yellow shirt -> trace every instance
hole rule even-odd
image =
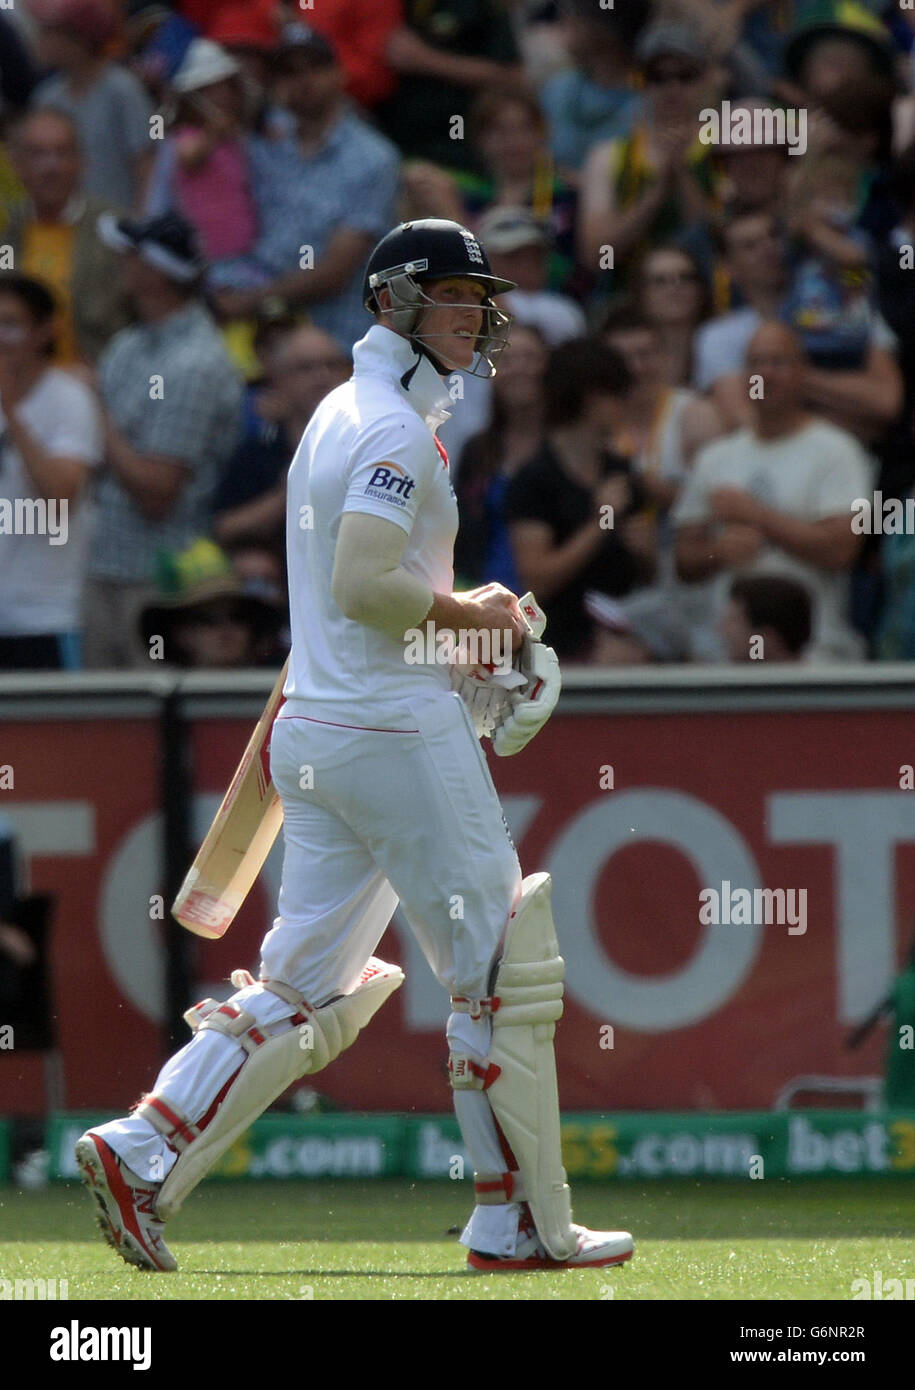
[[[52,290],[58,303],[58,312],[55,319],[55,362],[62,364],[80,361],[77,345],[71,290],[76,229],[73,225],[30,222],[26,228],[23,247],[23,272],[42,281]]]

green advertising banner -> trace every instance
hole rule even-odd
[[[268,1114],[259,1119],[223,1156],[209,1176],[213,1178],[275,1178],[279,1179],[396,1176],[402,1172],[403,1121],[398,1116],[342,1114],[314,1116]],[[85,1129],[114,1116],[95,1114],[55,1114],[49,1118],[46,1145],[50,1153],[50,1177],[70,1180],[78,1177],[73,1154],[74,1144]]]
[[[789,1112],[569,1114],[562,1121],[563,1157],[570,1179],[779,1178],[873,1176],[915,1177],[915,1112],[808,1110]],[[302,1116],[274,1113],[261,1117],[223,1157],[210,1176],[217,1178],[359,1178],[403,1176],[416,1179],[461,1179],[473,1173],[453,1116],[343,1114]],[[77,1178],[72,1146],[86,1128],[112,1116],[69,1113],[49,1117],[46,1144],[50,1154],[50,1175],[58,1179]],[[8,1172],[3,1124],[0,1120],[0,1176]]]
[[[790,1112],[571,1114],[562,1118],[563,1159],[570,1179],[632,1178],[637,1179],[839,1176],[868,1175],[915,1176],[915,1113],[814,1110]],[[469,1161],[459,1138],[456,1122],[450,1117],[407,1117],[406,1174],[416,1178],[459,1177]]]

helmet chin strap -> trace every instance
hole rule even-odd
[[[416,337],[411,334],[408,339],[417,355],[415,363],[401,376],[400,383],[404,390],[409,389],[410,383],[424,356],[428,359],[435,370],[440,376],[444,377],[452,370],[460,370],[460,368],[447,368],[432,352],[421,338]]]

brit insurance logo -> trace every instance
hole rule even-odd
[[[416,484],[414,479],[408,475],[404,469],[393,463],[387,463],[376,467],[365,489],[365,495],[370,496],[403,508]]]

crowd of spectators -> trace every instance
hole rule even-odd
[[[158,659],[189,666],[276,665],[285,643],[285,471],[316,403],[350,374],[352,347],[371,325],[361,300],[362,269],[375,242],[402,218],[451,217],[475,229],[497,274],[518,284],[502,303],[515,322],[495,380],[454,377],[452,417],[442,427],[461,517],[454,564],[459,587],[495,580],[537,594],[549,617],[549,639],[563,659],[600,665],[673,662],[906,660],[915,658],[915,534],[853,523],[864,497],[879,524],[882,503],[915,495],[915,8],[879,0],[64,0],[23,0],[0,15],[0,670],[130,668]]]

